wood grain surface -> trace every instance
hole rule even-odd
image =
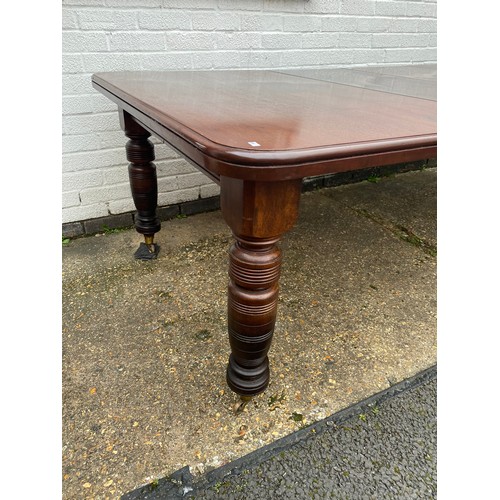
[[[304,166],[286,173],[263,173],[275,179],[284,177],[295,178],[342,170],[342,166],[331,162],[338,159],[381,154],[370,162],[350,163],[349,169],[373,166],[374,161],[379,164],[431,157],[436,145],[436,104],[433,100],[328,81],[328,74],[319,75],[317,70],[303,71],[300,75],[275,72],[238,70],[234,71],[114,72],[93,74],[93,84],[148,128],[190,159],[193,163],[217,178],[221,175],[233,175],[240,178],[256,178],[264,172],[243,173],[237,166],[257,167]],[[403,82],[405,78],[423,89],[429,86],[429,80],[394,75],[393,79]],[[389,157],[395,153],[412,151],[413,156]],[[390,77],[373,73],[370,77],[372,81]]]

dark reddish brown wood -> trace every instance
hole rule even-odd
[[[126,152],[129,163],[129,178],[133,198],[137,211],[135,219],[135,226],[137,231],[144,235],[146,245],[151,253],[155,253],[157,249],[154,243],[154,236],[161,228],[161,224],[156,214],[158,191],[157,184],[156,167],[153,161],[155,157],[153,143],[148,139],[151,134],[146,130],[125,111],[120,110],[120,122],[125,134],[129,139],[126,145]],[[138,251],[135,256],[142,254]]]
[[[264,183],[221,177],[221,207],[224,218],[232,230],[236,240],[230,250],[228,301],[228,327],[231,352],[227,372],[227,382],[231,389],[242,396],[252,396],[265,390],[269,382],[269,364],[267,354],[271,344],[276,319],[281,261],[281,252],[277,244],[281,236],[294,225],[297,216],[301,190],[301,180],[296,180]]]
[[[133,115],[148,129],[170,144],[204,172],[217,179],[222,175],[253,180],[282,180],[342,171],[347,160],[350,170],[385,164],[423,159],[435,156],[437,140],[436,123],[436,103],[431,100],[269,71],[182,71],[167,72],[117,72],[92,75],[94,86]]]

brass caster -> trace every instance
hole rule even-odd
[[[145,241],[145,245],[146,245],[150,253],[154,253],[156,252],[156,248],[154,242],[154,235],[145,235],[144,237]]]
[[[238,414],[242,412],[250,401],[251,401],[253,397],[251,396],[240,396],[240,401],[239,401],[233,406],[233,410],[235,414]]]

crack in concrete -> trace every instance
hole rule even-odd
[[[437,246],[418,236],[410,229],[402,225],[390,221],[379,215],[362,208],[348,207],[348,208],[356,213],[356,214],[366,218],[376,223],[382,227],[388,230],[400,239],[421,249],[425,253],[433,257],[437,257]]]

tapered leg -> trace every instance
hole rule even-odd
[[[227,372],[227,383],[233,391],[244,397],[254,396],[264,391],[268,385],[270,376],[269,369],[268,352],[270,348],[276,320],[281,259],[281,252],[277,245],[281,236],[292,227],[297,218],[301,189],[301,180],[270,182],[257,182],[221,177],[221,207],[224,218],[232,230],[236,241],[230,249],[228,300],[228,326],[231,351]]]
[[[149,259],[156,258],[159,248],[154,242],[154,235],[161,229],[161,224],[156,214],[158,191],[157,185],[156,168],[153,162],[155,158],[153,144],[149,139],[151,134],[129,116],[123,109],[120,113],[120,121],[125,134],[129,139],[126,146],[127,158],[130,162],[129,167],[129,179],[133,198],[137,211],[135,219],[135,226],[137,231],[144,235],[144,241],[134,255],[138,259]]]

